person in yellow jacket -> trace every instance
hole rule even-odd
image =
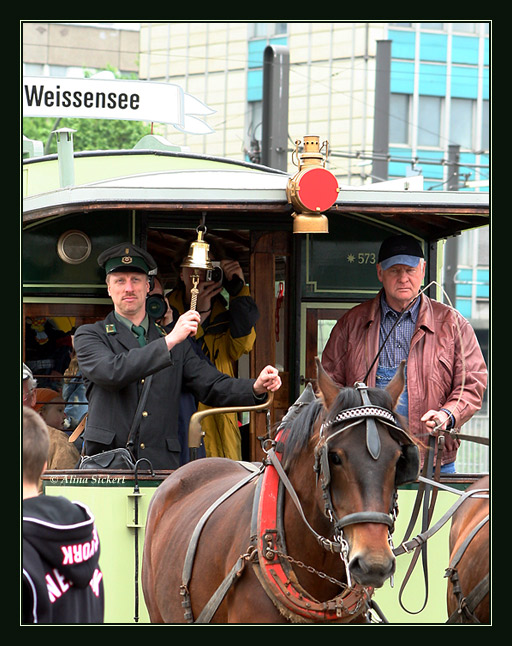
[[[234,376],[234,363],[244,354],[249,353],[253,346],[256,336],[254,326],[259,316],[257,305],[251,296],[240,264],[234,260],[221,260],[220,265],[223,271],[223,278],[217,282],[205,282],[205,270],[200,271],[199,293],[196,308],[202,317],[195,339],[202,351],[218,370],[230,376]],[[241,439],[237,415],[232,414],[206,416],[201,422],[205,433],[204,441],[207,457],[224,457],[241,461]],[[191,276],[194,270],[188,267],[180,267],[180,280],[178,284],[168,296],[169,304],[181,314],[190,308],[190,291],[192,287]],[[221,294],[224,287],[229,297],[229,305]],[[197,410],[203,410],[209,407],[199,402]]]

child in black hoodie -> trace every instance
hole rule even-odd
[[[69,623],[102,623],[104,615],[104,593],[102,575],[99,565],[100,545],[92,514],[86,506],[78,502],[72,502],[63,497],[38,495],[38,481],[45,468],[49,444],[48,431],[42,418],[33,410],[24,405],[23,412],[23,598],[22,623],[64,624]]]

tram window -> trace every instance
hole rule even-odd
[[[60,390],[63,374],[69,364],[72,354],[72,343],[71,336],[74,330],[81,325],[103,319],[112,308],[110,304],[94,304],[89,305],[68,303],[54,304],[24,304],[24,324],[23,335],[24,345],[23,360],[31,369],[40,386]]]
[[[311,381],[315,381],[317,377],[317,373],[315,358],[321,359],[322,353],[334,326],[347,310],[352,308],[355,304],[351,303],[337,304],[333,307],[326,307],[326,304],[319,304],[307,303],[305,314],[306,336],[305,362],[301,364],[301,384]]]

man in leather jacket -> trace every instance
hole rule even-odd
[[[340,386],[350,386],[365,379],[368,386],[386,387],[402,359],[406,360],[406,389],[397,410],[408,419],[409,432],[426,446],[428,434],[436,434],[441,430],[458,429],[480,409],[487,382],[487,369],[474,331],[468,322],[454,309],[418,293],[425,274],[425,263],[420,245],[412,236],[391,236],[382,243],[378,257],[377,274],[384,287],[376,297],[355,307],[340,318],[332,331],[322,355],[322,366]],[[454,472],[454,463],[460,442],[454,435],[446,434],[441,470],[446,473]],[[382,350],[376,362],[372,365],[382,346]],[[423,457],[426,451],[420,447]]]

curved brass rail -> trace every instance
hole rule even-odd
[[[217,414],[222,414],[238,412],[263,411],[269,409],[272,404],[274,396],[273,392],[269,392],[266,401],[258,405],[238,407],[226,407],[212,408],[196,412],[192,415],[189,423],[188,438],[188,444],[189,448],[199,448],[201,443],[201,438],[205,435],[201,428],[201,420],[208,415]]]

